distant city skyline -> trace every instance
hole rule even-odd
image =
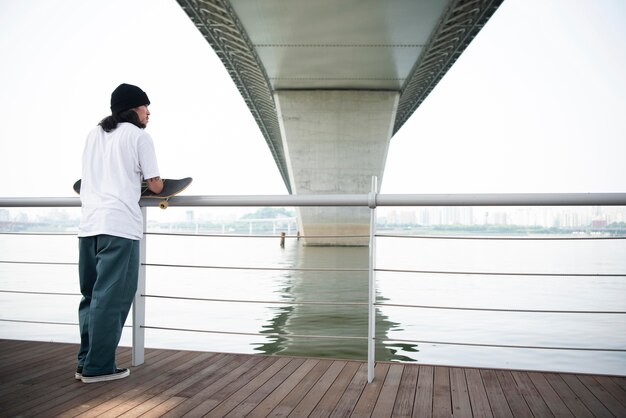
[[[382,217],[390,225],[415,224],[427,226],[434,225],[510,225],[550,227],[583,227],[592,226],[593,222],[602,221],[607,224],[626,222],[626,207],[593,207],[550,207],[546,208],[526,207],[507,208],[503,207],[433,207],[413,209],[391,209]]]
[[[436,207],[403,208],[386,207],[377,209],[378,225],[409,225],[432,226],[459,225],[463,226],[502,225],[535,226],[547,228],[556,228],[601,227],[616,223],[626,223],[626,207],[591,207]],[[18,222],[22,223],[45,222],[77,222],[80,215],[78,208],[74,209],[6,209],[0,208],[0,222]],[[220,210],[180,208],[173,215],[159,220],[153,219],[149,222],[155,224],[174,222],[220,222],[251,221],[242,217],[247,213],[253,213],[257,208],[251,208],[245,213]],[[287,208],[295,212],[294,208]]]

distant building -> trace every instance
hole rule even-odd
[[[591,223],[591,227],[594,228],[603,228],[607,226],[607,221],[603,219],[599,219],[597,220],[593,220]]]

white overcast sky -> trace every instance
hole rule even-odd
[[[256,194],[286,194],[285,188],[265,142],[235,86],[211,48],[174,0],[0,0],[0,197],[72,196],[71,185],[80,175],[80,158],[86,133],[109,112],[110,93],[121,81],[141,86],[150,96],[152,116],[148,129],[154,140],[163,177],[195,177],[189,195]],[[391,141],[381,193],[560,192],[626,192],[626,0],[507,0],[418,110]]]

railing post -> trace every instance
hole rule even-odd
[[[147,238],[145,234],[147,230],[147,208],[142,206],[143,228],[144,237],[140,242],[140,263],[138,281],[138,285],[133,304],[132,313],[132,366],[137,366],[144,363],[145,355],[145,298],[141,295],[145,295],[146,283],[146,240]]]
[[[368,384],[373,382],[375,375],[374,369],[375,367],[375,324],[376,320],[375,311],[376,292],[375,281],[375,260],[376,256],[375,247],[376,219],[376,197],[378,190],[378,183],[377,176],[373,176],[372,179],[371,191],[368,196],[368,205],[370,209],[370,227],[369,250],[368,285],[368,375]]]

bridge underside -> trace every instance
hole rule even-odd
[[[389,141],[432,90],[495,11],[503,0],[397,0],[390,2],[375,0],[289,0],[265,0],[261,2],[238,0],[177,0],[222,60],[255,118],[290,193],[361,193],[369,191],[371,175],[382,180]],[[299,217],[301,232],[305,235],[353,235],[367,230],[369,219],[360,210],[319,208],[301,211]],[[306,240],[308,245],[366,245],[367,240],[316,239]]]

